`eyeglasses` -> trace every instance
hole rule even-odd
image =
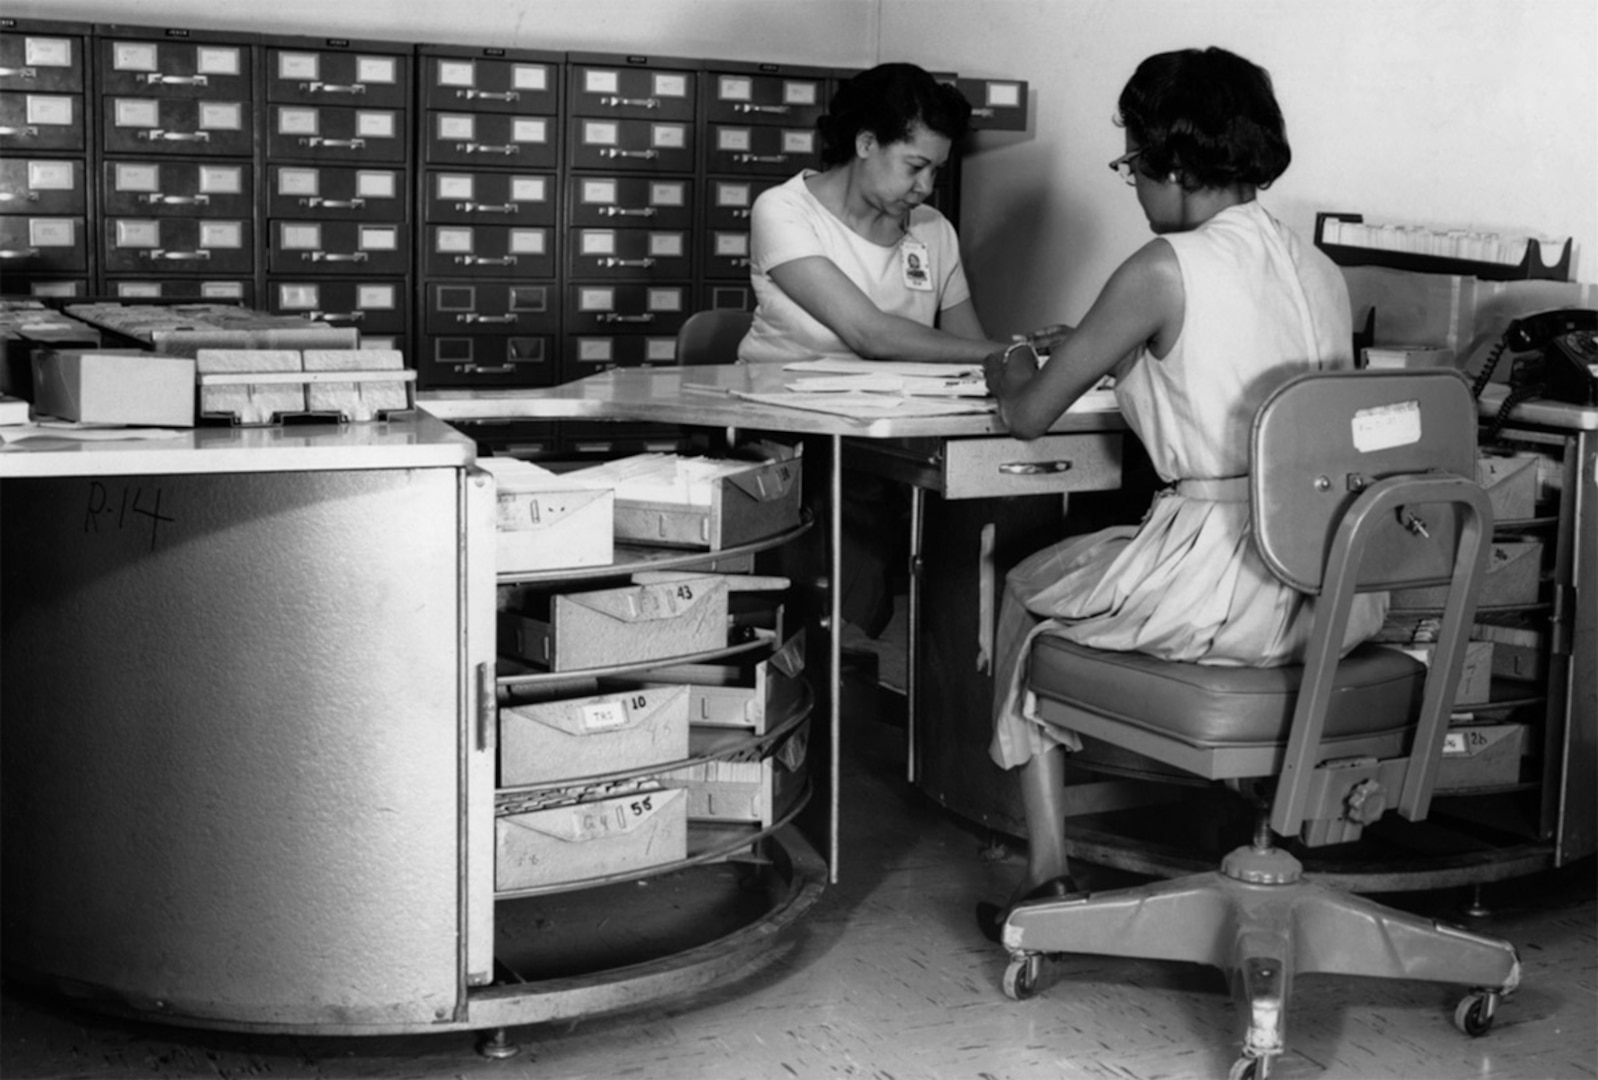
[[[1135,185],[1137,172],[1133,167],[1133,162],[1144,153],[1144,148],[1138,148],[1115,159],[1109,163],[1109,168],[1118,175],[1128,185]]]

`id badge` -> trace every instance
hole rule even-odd
[[[917,291],[929,291],[933,288],[926,245],[920,241],[907,237],[900,243],[901,264],[904,286],[909,289]]]

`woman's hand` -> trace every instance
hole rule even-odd
[[[1001,351],[995,352],[985,357],[983,363],[985,382],[989,393],[998,403],[1000,419],[1008,425],[1006,413],[1008,403],[1014,399],[1039,370],[1037,354],[1028,339],[1013,343]]]
[[[1038,353],[1049,353],[1062,344],[1074,332],[1075,328],[1071,326],[1062,324],[1051,324],[1030,332],[1026,335],[1026,339]]]

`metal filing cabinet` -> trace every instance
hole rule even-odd
[[[831,70],[765,63],[709,61],[703,77],[703,167],[706,190],[699,234],[703,285],[698,307],[753,310],[754,298],[750,283],[749,213],[755,198],[768,188],[784,182],[804,168],[820,168],[817,120],[825,111],[836,83]]]
[[[565,344],[561,374],[563,382],[617,366],[643,366],[675,363],[675,334],[692,309],[694,282],[693,224],[697,193],[695,188],[698,61],[634,55],[571,54],[568,58],[569,165],[569,210],[566,243]]]
[[[212,299],[247,301],[255,294],[259,223],[254,196],[256,118],[254,36],[170,28],[104,26],[96,28],[97,95],[101,136],[98,164],[102,291],[125,297],[196,295]]]
[[[87,157],[92,138],[88,107],[87,28],[78,24],[0,18],[0,184],[0,271],[4,276],[4,293],[67,297],[88,295],[94,274],[92,238],[88,227],[91,199]]]
[[[264,122],[265,308],[358,329],[364,347],[397,349],[409,358],[412,296],[411,47],[400,43],[332,38],[282,37],[265,39],[262,59],[265,89]]]
[[[419,184],[418,273],[423,284],[417,366],[421,384],[428,387],[541,386],[559,382],[558,347],[561,330],[559,238],[562,54],[529,50],[424,46],[419,52],[422,107],[420,137],[424,165]]]

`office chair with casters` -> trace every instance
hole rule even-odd
[[[1297,858],[1273,844],[1273,833],[1312,846],[1353,841],[1388,808],[1415,822],[1427,814],[1492,531],[1491,507],[1475,478],[1476,412],[1464,377],[1448,369],[1392,372],[1326,372],[1296,376],[1268,397],[1253,420],[1249,493],[1254,540],[1272,574],[1316,600],[1305,662],[1278,668],[1231,668],[1158,660],[1142,654],[1094,650],[1044,634],[1032,646],[1027,677],[1043,720],[1182,772],[1255,795],[1259,816],[1253,841],[1225,855],[1220,870],[1106,892],[1019,903],[1008,915],[1002,939],[1010,954],[1003,990],[1017,1000],[1038,992],[1046,954],[1074,953],[1185,960],[1217,966],[1229,975],[1247,1028],[1232,1080],[1263,1080],[1284,1046],[1285,1013],[1294,974],[1321,972],[1458,983],[1470,988],[1455,1013],[1455,1024],[1472,1036],[1486,1033],[1499,1001],[1517,987],[1521,968],[1513,945],[1388,908],[1307,876]],[[1354,593],[1439,584],[1450,586],[1430,667],[1396,650],[1365,643],[1339,658]]]
[[[711,309],[696,312],[689,316],[678,331],[676,343],[676,357],[679,365],[689,366],[736,363],[738,346],[752,323],[752,313],[739,309]]]

